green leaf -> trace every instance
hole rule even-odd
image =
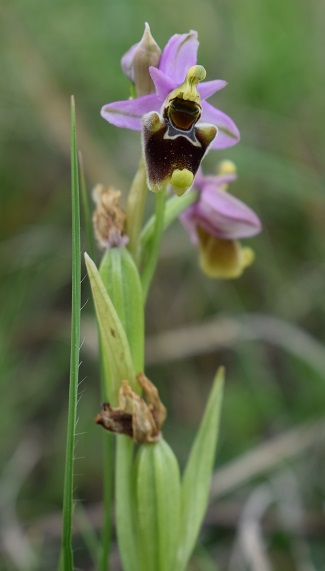
[[[65,571],[74,571],[74,562],[72,546],[72,535],[74,460],[75,430],[76,426],[79,366],[80,336],[81,269],[80,250],[80,220],[79,197],[78,164],[76,146],[75,111],[74,97],[71,101],[71,181],[72,203],[72,311],[71,334],[70,373],[68,415],[68,421],[63,498],[63,518],[61,555],[60,566]]]
[[[125,331],[128,341],[135,372],[137,373],[144,370],[144,313],[141,283],[138,271],[133,259],[130,253],[125,247],[108,249],[104,255],[100,267],[99,272],[111,300],[119,317]]]
[[[106,387],[110,403],[115,407],[118,403],[118,396],[121,383],[122,380],[128,380],[134,390],[138,390],[129,346],[125,332],[117,313],[109,296],[98,271],[94,263],[89,256],[85,253],[85,259],[95,305],[96,313],[100,329],[103,355],[106,365],[109,369],[110,386]]]
[[[144,314],[141,283],[137,268],[129,251],[124,248],[112,248],[107,250],[102,260],[99,271],[105,287],[117,313],[127,337],[135,371],[139,372],[144,370]],[[125,571],[138,571],[138,557],[137,550],[135,516],[134,512],[132,472],[133,462],[133,442],[127,438],[121,436],[117,438],[116,471],[116,503],[115,507],[119,548]],[[106,384],[111,382],[111,368],[107,358],[104,358],[104,367]]]
[[[115,447],[114,449],[115,440],[113,434],[109,434],[103,431],[102,433],[103,445],[103,496],[102,505],[104,514],[102,528],[100,536],[100,547],[98,557],[98,571],[109,571],[110,567],[109,557],[112,539],[112,515],[113,493],[114,469],[114,457]]]
[[[102,260],[100,268],[100,276],[117,313],[127,337],[134,366],[136,373],[144,370],[144,314],[141,283],[137,268],[129,251],[124,248],[112,248],[107,250]],[[137,550],[135,516],[134,511],[132,474],[133,464],[133,442],[127,438],[120,436],[117,439],[116,470],[116,503],[115,507],[116,515],[116,526],[120,553],[125,571],[138,571],[138,554]],[[110,360],[104,356],[104,369],[106,381],[111,384],[112,373]]]
[[[207,405],[186,466],[182,483],[182,508],[178,555],[176,567],[177,571],[183,571],[186,567],[195,544],[207,508],[211,477],[214,461],[217,442],[223,390],[224,371],[222,367],[216,375]]]
[[[118,401],[118,394],[120,386],[122,380],[128,380],[135,390],[137,389],[132,359],[139,370],[143,370],[143,343],[144,333],[142,292],[138,274],[130,254],[124,249],[116,248],[108,251],[104,257],[101,265],[100,274],[91,259],[86,254],[86,263],[91,284],[92,290],[101,337],[101,349],[108,399],[115,407]],[[134,507],[132,492],[133,449],[134,445],[132,440],[119,435],[117,439],[116,458],[116,479],[115,483],[116,517],[116,524],[119,547],[124,571],[138,571],[138,561]],[[132,355],[128,341],[127,334],[131,341]],[[138,326],[137,334],[141,339],[134,337]],[[106,556],[103,552],[103,563]]]
[[[153,444],[144,444],[140,446],[136,458],[134,479],[136,492],[136,503],[138,538],[140,570],[145,571],[152,569],[156,571],[174,571],[178,544],[181,500],[180,489],[180,476],[178,464],[175,456],[170,447],[163,439]]]

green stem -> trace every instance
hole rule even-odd
[[[165,202],[166,200],[166,188],[164,188],[156,194],[156,203],[155,218],[151,243],[150,244],[150,249],[148,253],[148,257],[141,277],[144,301],[146,300],[152,279],[157,265],[162,235],[164,227]]]
[[[192,191],[181,197],[175,196],[168,200],[165,206],[164,225],[163,230],[165,231],[176,218],[178,218],[181,213],[198,200],[198,191]],[[148,255],[148,252],[151,246],[151,241],[153,237],[155,225],[155,214],[148,221],[141,233],[141,262],[145,260]]]
[[[147,192],[146,172],[145,167],[144,159],[141,158],[139,165],[131,186],[128,198],[127,207],[127,232],[129,239],[128,248],[136,263],[138,262],[139,252],[139,242],[145,204]]]

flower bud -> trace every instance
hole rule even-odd
[[[124,74],[134,83],[137,97],[138,97],[155,92],[155,87],[150,75],[149,70],[150,66],[158,67],[161,55],[161,50],[151,34],[150,28],[148,23],[145,23],[145,30],[142,38],[140,42],[132,46],[122,58],[121,63]]]
[[[222,160],[218,165],[217,170],[217,174],[219,175],[223,175],[236,174],[237,170],[236,166],[234,162],[230,160]]]
[[[128,242],[128,238],[125,233],[126,217],[126,213],[119,203],[119,198],[122,192],[114,190],[112,186],[107,188],[102,184],[98,184],[94,189],[92,195],[97,207],[93,215],[93,222],[95,235],[99,245],[102,248],[118,247],[125,246]]]
[[[217,167],[217,175],[222,176],[226,176],[231,175],[236,176],[237,170],[236,166],[234,162],[230,160],[224,160],[220,162],[219,163]],[[220,190],[228,191],[228,182],[219,185]]]

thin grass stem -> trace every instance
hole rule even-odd
[[[72,545],[73,490],[74,478],[74,452],[78,391],[79,354],[80,346],[80,316],[81,294],[81,270],[80,247],[80,221],[79,198],[78,163],[76,144],[75,111],[75,104],[73,96],[71,102],[71,181],[72,203],[72,309],[71,332],[70,377],[69,389],[68,420],[66,452],[64,481],[63,504],[62,542],[61,555],[61,568],[65,571],[74,571],[74,561]]]

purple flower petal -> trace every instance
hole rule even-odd
[[[164,73],[157,68],[152,66],[149,68],[149,72],[153,81],[155,85],[157,95],[162,102],[165,100],[170,92],[173,91],[176,86],[174,82]]]
[[[201,169],[200,175],[202,176],[198,178],[196,175],[196,177],[193,186],[200,190],[204,190],[204,188],[208,186],[212,186],[217,189],[220,189],[223,185],[227,185],[237,179],[236,173],[232,173],[219,175],[208,175],[204,176]]]
[[[132,130],[136,130],[141,131],[142,126],[142,122],[141,120],[143,115],[151,111],[160,111],[161,103],[156,94],[150,94],[138,98],[115,102],[103,106],[101,110],[101,116],[110,123],[118,127],[128,128]]]
[[[230,147],[238,143],[240,136],[238,128],[229,116],[214,107],[205,101],[202,101],[202,115],[201,120],[205,122],[215,124],[218,128],[218,134],[216,138],[213,142],[210,148],[213,149],[222,149]]]
[[[137,48],[139,44],[139,42],[131,46],[131,47],[124,55],[121,59],[121,64],[122,70],[124,74],[130,81],[134,82],[134,77],[133,62],[135,53]]]
[[[176,84],[181,84],[185,79],[188,69],[192,66],[196,64],[197,58],[197,52],[199,44],[196,31],[191,31],[187,34],[176,34],[171,37],[163,51],[159,65],[159,69],[169,77]]]
[[[200,83],[197,87],[197,88],[202,100],[204,100],[208,98],[216,92],[224,88],[227,84],[227,82],[223,80],[211,80],[213,81],[209,81],[202,83]]]
[[[214,185],[207,185],[203,190],[199,201],[190,208],[196,208],[195,215],[198,224],[210,233],[223,239],[232,240],[253,236],[259,233],[261,229],[261,222],[255,213],[245,204],[227,192],[219,189]]]

